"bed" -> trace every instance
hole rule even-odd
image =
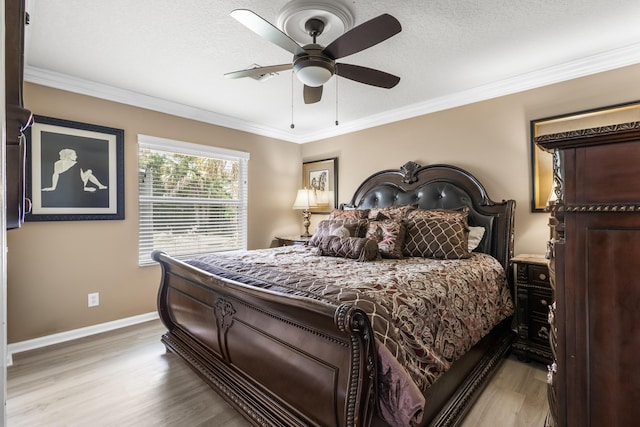
[[[323,241],[348,240],[348,237],[326,237],[314,247],[288,247],[248,251],[233,255],[216,253],[183,262],[157,250],[152,256],[162,267],[161,284],[158,293],[158,313],[167,330],[161,339],[168,351],[180,356],[206,382],[255,426],[385,426],[398,422],[388,418],[394,411],[381,396],[390,396],[415,405],[417,401],[424,405],[405,419],[422,426],[458,426],[508,351],[515,334],[511,328],[511,307],[501,307],[501,314],[463,353],[449,345],[451,355],[433,357],[445,365],[444,372],[436,372],[419,387],[421,402],[415,394],[415,374],[409,382],[405,371],[397,369],[395,357],[402,354],[403,363],[410,357],[394,346],[404,333],[380,334],[381,324],[398,332],[397,319],[390,314],[381,315],[388,322],[381,322],[371,313],[381,309],[366,292],[340,291],[346,282],[334,274],[342,265],[360,272],[349,276],[382,276],[374,268],[390,270],[421,262],[410,256],[368,262],[319,254]],[[481,239],[467,259],[430,261],[443,271],[445,263],[455,266],[445,271],[463,269],[463,265],[479,258],[498,273],[475,275],[496,276],[498,282],[511,283],[506,272],[513,253],[514,200],[492,202],[481,183],[468,172],[451,165],[422,166],[410,161],[399,169],[385,170],[369,176],[358,188],[350,202],[339,207],[343,211],[373,212],[382,209],[386,212],[409,206],[412,210],[463,211],[469,226],[484,229]],[[407,382],[409,393],[400,395],[400,390],[389,390],[388,373],[405,372],[395,384]],[[293,267],[295,257],[307,266],[305,272]],[[414,361],[413,368],[428,359],[422,349],[419,363]],[[320,268],[315,263],[321,259],[333,264]],[[302,288],[300,284],[310,282],[315,288]],[[282,261],[288,255],[292,262]],[[461,334],[477,336],[477,332]]]

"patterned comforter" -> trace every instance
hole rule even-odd
[[[199,256],[186,262],[196,267],[227,278],[285,293],[302,295],[336,304],[352,302],[368,314],[378,343],[384,346],[404,368],[417,387],[424,391],[460,357],[501,321],[512,314],[513,308],[504,270],[500,263],[489,255],[474,252],[470,258],[457,260],[435,260],[423,258],[383,259],[371,262],[359,262],[347,258],[318,256],[316,248],[304,246],[288,246],[276,248]]]

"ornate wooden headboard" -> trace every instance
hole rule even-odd
[[[373,174],[359,186],[350,202],[341,206],[344,209],[354,208],[365,209],[378,207],[411,204],[423,209],[457,209],[463,207],[469,207],[469,224],[473,226],[485,226],[485,234],[477,250],[491,255],[498,259],[506,269],[513,254],[513,241],[515,200],[495,202],[490,199],[481,183],[470,173],[458,167],[442,164],[423,166],[411,161],[396,170],[386,170]]]

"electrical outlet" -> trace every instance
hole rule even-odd
[[[88,307],[100,306],[99,305],[99,293],[92,293],[88,294]]]

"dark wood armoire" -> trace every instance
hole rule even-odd
[[[551,340],[555,364],[551,365],[549,381],[550,417],[547,424],[571,427],[626,427],[640,424],[640,121],[620,122],[612,109],[612,117],[599,120],[605,123],[595,127],[583,128],[574,124],[572,130],[537,136],[535,140],[540,147],[554,153],[554,176],[556,201],[550,205],[552,236],[549,246],[550,274],[555,296],[555,308],[551,310],[552,331]]]
[[[6,118],[6,174],[5,178],[6,212],[7,229],[19,228],[23,221],[25,213],[30,209],[30,202],[25,199],[25,156],[26,144],[23,131],[32,123],[32,113],[24,107],[23,98],[24,43],[24,33],[27,17],[25,10],[24,0],[6,0],[5,5],[5,84]]]

